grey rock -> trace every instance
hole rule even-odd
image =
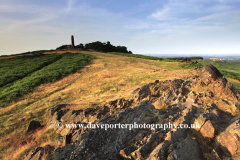
[[[176,150],[176,156],[178,160],[203,160],[203,154],[201,149],[198,143],[195,139],[185,138],[187,139],[185,139],[179,143],[178,144]]]
[[[51,101],[51,102],[56,101],[61,99],[61,96],[56,96],[58,97],[54,97]]]
[[[116,160],[121,158],[119,152],[126,147],[127,142],[131,140],[132,136],[141,129],[129,130],[129,128],[117,129],[119,128],[106,130],[102,129],[95,128],[97,129],[87,129],[82,133],[80,138],[77,143],[77,147],[72,150],[73,154],[68,154],[62,158],[66,159],[76,159],[73,157],[77,157],[77,159],[94,159],[98,160],[103,159],[111,159],[113,156]],[[120,112],[107,117],[101,120],[98,124],[134,124],[134,122],[139,124],[145,122],[147,119],[147,115],[155,110],[154,106],[148,101],[143,101],[133,108],[127,108]],[[57,160],[57,158],[53,158],[60,154],[59,152],[49,156],[48,159]],[[67,152],[64,150],[68,150],[71,145],[67,145],[67,146],[62,148],[60,152]]]

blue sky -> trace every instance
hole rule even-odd
[[[181,55],[185,54],[202,55],[210,54],[215,55],[234,54],[236,55],[240,53],[240,0],[160,0],[96,0],[53,0],[49,1],[37,0],[0,0],[0,55],[15,54],[30,51],[45,49],[53,49],[64,44],[70,44],[70,38],[73,34],[75,38],[75,44],[99,41],[105,42],[109,41],[114,45],[121,45],[125,46],[135,54],[176,54]]]

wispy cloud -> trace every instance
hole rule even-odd
[[[215,53],[240,52],[240,48],[235,46],[237,41],[239,42],[240,30],[239,32],[240,24],[240,11],[237,9],[236,4],[229,4],[229,1],[215,1],[211,2],[207,1],[186,1],[170,0],[150,14],[147,18],[148,23],[143,25],[148,26],[148,30],[143,30],[134,35],[131,42],[130,42],[138,52],[147,52],[176,53]],[[139,43],[135,43],[136,41],[140,41],[144,42],[144,46],[148,46],[151,50],[145,49],[147,50],[138,49]],[[136,29],[140,25],[136,23]],[[228,48],[230,46],[234,46],[236,47]],[[132,27],[134,29],[134,23]]]
[[[21,3],[15,0],[10,0],[6,1],[0,0],[0,43],[6,46],[14,40],[17,44],[24,44],[20,39],[12,38],[8,35],[17,35],[27,41],[38,39],[35,47],[48,46],[56,46],[68,43],[69,35],[74,34],[76,43],[86,43],[98,40],[103,41],[109,41],[116,45],[125,45],[135,53],[143,54],[149,52],[155,53],[160,51],[167,53],[173,52],[177,53],[190,52],[201,52],[213,51],[215,47],[227,52],[228,48],[223,46],[230,46],[239,41],[240,33],[239,29],[240,27],[240,13],[239,9],[240,4],[239,0],[193,0],[187,0],[183,1],[175,0],[148,0],[151,2],[139,1],[120,1],[95,1],[83,0],[79,1],[75,0],[53,0],[48,2],[40,1],[23,0]],[[240,50],[237,46],[230,48],[236,50]],[[10,38],[9,42],[2,38]],[[26,43],[25,48],[30,47]],[[24,49],[24,45],[18,45]],[[5,47],[6,51],[11,48]],[[51,42],[46,45],[47,41]],[[202,48],[207,48],[206,51]]]
[[[170,8],[165,8],[162,10],[158,10],[158,11],[154,13],[153,12],[151,16],[156,19],[162,21],[166,21],[167,19],[167,21],[175,19],[170,13]]]
[[[234,23],[238,23],[240,26],[240,16],[239,18],[240,11],[236,10],[233,5],[225,4],[226,3],[222,1],[218,1],[215,3],[210,3],[206,1],[202,1],[199,5],[199,1],[191,1],[187,3],[185,2],[175,0],[171,0],[170,2],[165,5],[163,9],[153,12],[148,18],[155,20],[156,24],[153,28],[155,29],[159,27],[159,28],[164,29],[160,27],[162,23],[166,23],[165,24],[166,29],[172,28],[173,27],[175,29],[179,27],[182,29],[184,25],[187,29],[188,28],[217,27],[218,26],[226,26],[230,25]],[[168,25],[167,27],[166,25],[167,23]]]
[[[68,0],[66,12],[69,13],[72,9],[75,3],[75,0]]]
[[[3,5],[0,5],[0,12],[3,12],[0,16],[0,22],[1,24],[0,29],[1,27],[0,33],[5,34],[3,33],[13,32],[17,30],[27,29],[31,30],[31,27],[39,25],[43,25],[57,17],[57,13],[52,11],[49,7],[40,6],[31,4],[25,5],[19,4],[7,3]]]

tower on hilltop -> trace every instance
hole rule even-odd
[[[71,39],[71,48],[74,48],[75,47],[74,42],[74,36],[72,34]]]

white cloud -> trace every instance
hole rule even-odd
[[[158,10],[157,12],[153,13],[152,13],[151,17],[152,17],[158,20],[162,21],[176,19],[170,15],[170,8],[166,8],[162,10]]]
[[[240,15],[240,11],[234,9],[232,5],[228,5],[223,2],[214,3],[212,4],[207,1],[182,1],[172,0],[168,2],[170,3],[165,4],[164,9],[158,10],[150,15],[149,18],[154,18],[155,22],[156,22],[152,29],[156,29],[158,28],[162,30],[167,29],[165,30],[173,29],[178,32],[185,32],[187,28],[190,31],[201,29],[205,29],[209,28],[209,29],[221,27],[230,25],[236,23],[240,25],[240,17],[237,15]]]

